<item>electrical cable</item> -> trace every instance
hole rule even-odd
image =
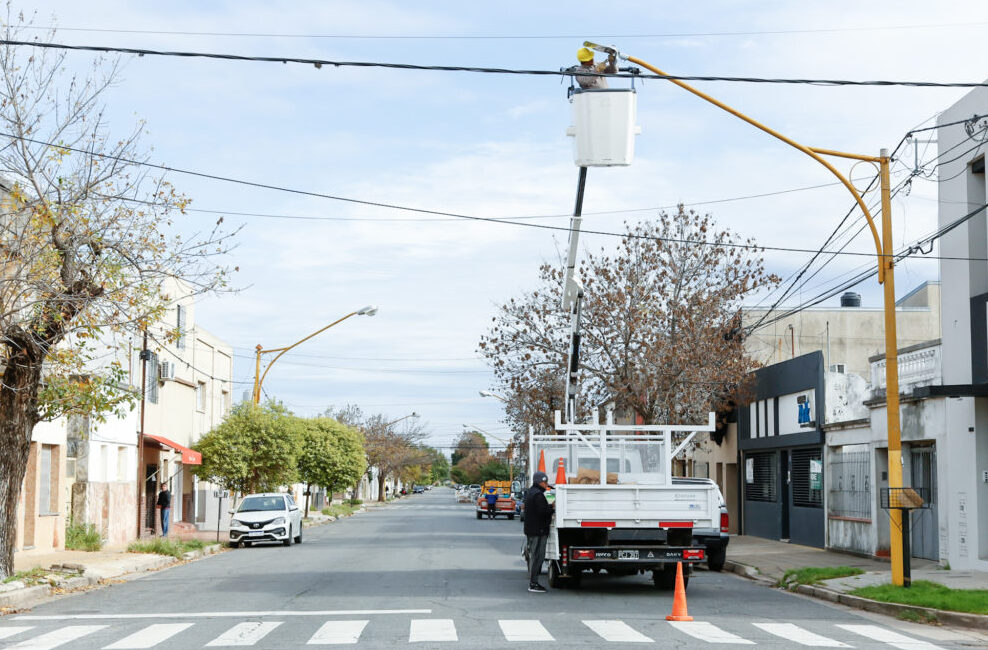
[[[573,76],[573,71],[494,68],[471,66],[447,66],[358,61],[340,61],[292,57],[253,56],[202,52],[170,51],[104,46],[76,45],[0,39],[0,45],[79,51],[187,58],[202,58],[219,60],[312,65],[319,69],[325,66],[449,72],[469,72],[473,73],[560,77]],[[942,82],[920,81],[813,79],[771,78],[700,75],[664,75],[633,73],[580,73],[585,76],[636,79],[737,82],[746,83],[827,86],[857,86],[953,88],[967,88],[988,87],[988,82]]]

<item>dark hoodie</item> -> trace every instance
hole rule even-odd
[[[524,533],[528,536],[548,536],[552,515],[552,510],[547,501],[544,494],[545,490],[541,485],[535,484],[527,491],[524,502],[525,510]]]

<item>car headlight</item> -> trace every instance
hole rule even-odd
[[[286,519],[284,517],[280,517],[273,520],[270,525],[282,525],[286,523]]]
[[[245,524],[237,519],[231,519],[230,525],[233,526],[245,526]]]

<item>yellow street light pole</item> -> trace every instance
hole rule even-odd
[[[894,252],[892,248],[890,187],[890,161],[887,150],[883,149],[877,157],[804,146],[678,79],[667,79],[672,83],[737,117],[806,154],[828,169],[848,190],[864,213],[875,243],[878,260],[878,280],[884,287],[884,306],[886,365],[887,426],[889,489],[902,488],[902,468],[900,434],[894,275]],[[878,163],[881,183],[881,237],[876,227],[875,221],[862,196],[849,180],[822,156],[829,156]],[[908,586],[908,582],[904,582],[904,567],[909,558],[903,558],[902,511],[898,509],[889,510],[893,585]],[[622,56],[627,60],[662,76],[668,76],[665,72],[635,57]],[[587,41],[586,46],[597,49],[601,47]]]
[[[271,367],[283,354],[326,330],[355,315],[365,315],[372,316],[376,314],[379,309],[375,306],[368,306],[359,310],[352,312],[322,328],[291,345],[284,347],[268,349],[263,349],[259,343],[256,347],[255,372],[252,400],[255,405],[259,403],[263,381]],[[260,370],[261,364],[261,354],[279,352],[268,365],[262,374]]]

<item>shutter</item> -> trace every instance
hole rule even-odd
[[[818,448],[791,450],[792,471],[791,475],[792,493],[792,501],[795,506],[821,508],[823,504],[823,489],[812,489],[810,478],[810,461],[813,460],[822,463],[822,450]]]
[[[157,354],[152,352],[147,360],[145,394],[147,401],[154,403],[158,403],[158,387],[159,365]]]
[[[776,502],[777,498],[777,457],[775,452],[750,453],[747,458],[753,460],[753,481],[745,485],[745,498],[749,501]]]

